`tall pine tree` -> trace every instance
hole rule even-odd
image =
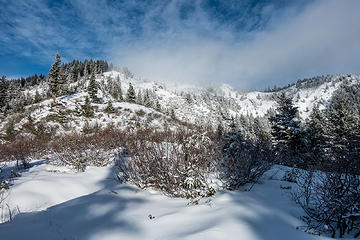
[[[94,116],[94,111],[91,105],[89,98],[86,96],[85,102],[84,105],[81,106],[82,110],[82,115],[86,117],[90,118]]]
[[[278,104],[275,116],[269,118],[271,125],[271,131],[275,148],[278,158],[277,160],[283,163],[288,164],[292,164],[298,161],[296,158],[301,151],[303,146],[302,137],[302,132],[300,128],[300,121],[296,120],[297,112],[297,107],[294,106],[291,98],[286,96],[284,92],[278,96],[277,103]]]
[[[58,54],[56,54],[55,61],[50,70],[48,76],[49,85],[49,89],[55,101],[55,98],[58,96],[60,88],[61,76],[60,70],[61,56]]]
[[[4,76],[2,76],[0,80],[0,112],[4,110],[3,109],[6,105],[7,92],[8,86],[8,85],[6,81],[6,77]]]
[[[329,165],[335,168],[334,170],[344,172],[352,171],[356,170],[360,174],[359,158],[360,160],[360,132],[359,128],[360,122],[359,115],[359,111],[350,98],[348,93],[344,89],[340,89],[334,95],[328,110],[329,132],[331,131],[330,140],[328,141],[330,150],[332,156]]]
[[[98,87],[96,82],[95,79],[94,73],[91,73],[90,79],[88,87],[88,93],[92,100],[94,102],[98,101],[97,95]]]
[[[318,105],[315,105],[309,117],[309,120],[307,124],[306,137],[307,135],[307,143],[308,151],[310,155],[308,160],[310,165],[318,168],[323,166],[325,160],[325,156],[327,147],[326,146],[329,139],[327,134],[326,127],[327,120],[323,114],[320,110]]]
[[[136,96],[135,91],[131,83],[129,83],[129,86],[126,97],[126,100],[131,103],[135,103],[136,99]]]

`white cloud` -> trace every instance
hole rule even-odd
[[[256,32],[238,33],[231,31],[231,27],[220,26],[206,17],[201,9],[197,10],[195,17],[189,20],[188,25],[180,25],[175,15],[169,18],[171,28],[161,34],[151,33],[127,49],[122,48],[120,53],[116,52],[113,57],[120,63],[127,66],[141,76],[157,79],[181,82],[204,84],[215,84],[219,82],[227,82],[238,88],[262,88],[276,84],[283,85],[301,78],[330,73],[345,73],[360,72],[360,24],[360,14],[360,1],[354,0],[343,1],[331,0],[318,0],[309,5],[300,12],[288,9],[279,16],[272,15],[270,23],[266,28]],[[176,9],[169,12],[165,11],[164,16],[176,12]],[[270,6],[265,14],[269,15]],[[144,28],[148,28],[145,22]]]
[[[284,85],[299,78],[331,73],[347,73],[360,72],[360,13],[360,0],[328,0],[300,1],[303,6],[299,9],[299,5],[282,8],[274,4],[256,6],[251,9],[249,1],[224,1],[223,8],[231,13],[238,11],[239,15],[227,21],[218,16],[219,12],[210,14],[210,8],[204,6],[204,1],[200,0],[188,2],[191,9],[186,16],[182,16],[185,1],[177,0],[165,1],[126,1],[122,2],[67,0],[63,5],[41,0],[24,0],[14,1],[10,4],[5,4],[5,0],[0,0],[5,9],[1,21],[6,20],[0,36],[0,48],[4,54],[14,53],[26,56],[31,56],[38,62],[49,64],[53,61],[55,52],[59,52],[64,56],[63,60],[81,59],[88,57],[109,59],[122,66],[126,65],[139,76],[167,81],[193,83],[210,85],[225,82],[239,88],[261,88],[274,85]]]

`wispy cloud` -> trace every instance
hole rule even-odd
[[[261,19],[268,19],[268,23],[265,27],[251,31],[233,31],[232,26],[220,26],[210,20],[204,19],[200,10],[200,19],[193,19],[194,24],[206,25],[200,29],[210,29],[203,34],[199,31],[188,28],[182,28],[178,31],[169,31],[162,37],[150,37],[143,41],[138,41],[132,48],[120,53],[120,61],[127,64],[141,75],[166,80],[204,84],[215,84],[219,82],[227,82],[239,88],[262,88],[266,86],[282,85],[301,78],[330,73],[348,73],[360,71],[360,45],[358,39],[360,39],[360,16],[358,12],[360,8],[360,1],[315,1],[300,11],[293,8],[283,9],[281,13],[275,10],[258,13],[266,15]]]
[[[0,0],[2,8],[0,16],[0,59],[2,54],[28,56],[45,65],[51,63],[55,52],[61,52],[64,61],[85,57],[106,58],[122,66],[126,65],[138,75],[159,80],[203,84],[229,83],[238,88],[261,88],[275,84],[282,85],[299,78],[328,73],[358,72],[360,68],[360,47],[358,41],[360,37],[360,14],[360,2],[356,0],[339,1],[329,0],[273,1],[269,0],[255,1],[208,1],[204,0],[188,1],[173,0],[169,1],[154,0],[146,1],[67,0],[63,1],[27,0],[12,1]]]

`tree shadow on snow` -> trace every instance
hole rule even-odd
[[[312,235],[296,229],[296,227],[306,225],[298,217],[303,214],[302,210],[291,200],[291,195],[289,190],[280,189],[280,186],[287,183],[286,182],[274,181],[270,181],[263,184],[256,184],[250,192],[235,191],[230,193],[231,199],[235,206],[242,206],[238,210],[234,211],[233,220],[242,225],[246,225],[250,232],[254,235],[256,239],[262,239],[267,240],[272,239],[277,240],[286,239],[298,240],[317,239],[328,239]]]
[[[12,180],[24,173],[30,171],[32,167],[41,165],[45,163],[45,160],[38,160],[36,161],[35,161],[27,163],[26,168],[19,160],[18,164],[15,164],[15,160],[10,166],[6,166],[6,165],[2,168],[0,170],[0,180]]]
[[[130,216],[124,216],[124,211],[128,208],[136,208],[137,206],[146,202],[142,197],[134,194],[139,189],[126,184],[120,184],[114,177],[115,166],[110,172],[109,170],[109,176],[101,181],[102,190],[83,196],[68,201],[51,207],[43,211],[27,213],[22,213],[16,216],[13,221],[2,224],[0,224],[0,239],[35,239],[45,239],[49,240],[54,239],[64,240],[79,239],[91,239],[96,236],[101,240],[101,234],[118,234],[131,236],[132,235],[137,235],[141,230]]]

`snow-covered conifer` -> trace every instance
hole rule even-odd
[[[128,102],[135,103],[136,99],[135,91],[131,83],[129,83],[129,87],[127,92],[126,99]]]
[[[49,89],[51,93],[54,98],[59,94],[59,84],[61,80],[60,66],[61,60],[61,56],[58,54],[56,54],[55,61],[50,70],[48,76],[49,85]]]
[[[96,102],[98,100],[97,95],[98,89],[97,82],[96,84],[94,73],[91,73],[91,74],[88,87],[88,93],[92,100],[92,101]]]
[[[90,118],[94,116],[94,111],[91,105],[90,101],[88,97],[86,97],[85,102],[84,106],[83,104],[82,107],[82,115],[86,117]]]

